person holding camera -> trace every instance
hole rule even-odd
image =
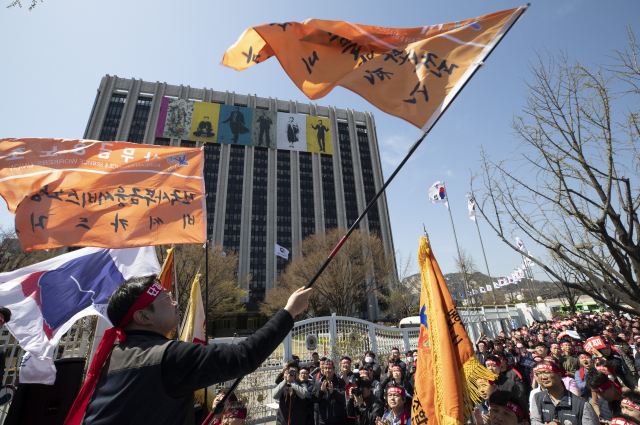
[[[369,364],[364,364],[359,371],[360,378],[367,377],[371,380],[372,384],[371,383],[371,388],[374,395],[378,398],[382,400],[382,389],[380,381],[376,379],[372,376],[374,375],[374,371],[373,367]]]
[[[313,394],[313,401],[318,404],[319,420],[319,425],[345,425],[347,417],[346,410],[345,385],[343,380],[338,378],[335,372],[335,366],[332,360],[327,359],[322,366],[322,377],[316,381]]]
[[[354,417],[359,416],[359,425],[375,425],[376,419],[384,414],[384,407],[380,399],[373,394],[371,388],[372,380],[367,377],[363,377],[358,380],[357,387],[352,388],[347,403],[347,412],[349,416]]]
[[[406,401],[406,395],[405,390],[402,386],[393,384],[389,387],[387,393],[387,403],[389,407],[389,411],[381,418],[377,417],[375,425],[411,425],[411,413]]]
[[[293,360],[287,363],[283,381],[275,387],[272,393],[273,398],[279,402],[279,407],[276,420],[277,425],[305,425],[307,420],[307,387],[298,382],[298,375],[300,368],[297,360]]]

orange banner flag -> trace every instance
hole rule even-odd
[[[157,278],[160,282],[161,286],[169,292],[174,292],[173,284],[174,270],[175,265],[174,258],[175,247],[171,247],[167,252],[167,257]],[[177,299],[178,294],[174,294],[174,299]]]
[[[311,99],[322,98],[338,85],[355,92],[383,111],[403,119],[426,131],[446,108],[450,102],[516,20],[528,6],[524,6],[475,18],[450,23],[413,28],[391,28],[354,24],[349,22],[309,19],[302,23],[292,22],[265,24],[250,28],[243,33],[238,41],[225,52],[222,64],[241,71],[275,55],[293,82]]]
[[[475,404],[480,402],[481,396],[477,379],[481,378],[493,380],[498,377],[481,365],[476,356],[473,345],[464,328],[445,281],[430,247],[427,238],[421,237],[418,256],[421,273],[420,328],[418,362],[416,372],[414,397],[412,407],[412,425],[427,425],[427,418],[430,425],[463,425],[471,415]]]
[[[16,215],[15,229],[22,247],[27,251],[72,246],[88,246],[114,249],[176,243],[202,243],[206,238],[206,223],[202,149],[157,146],[120,142],[103,142],[91,140],[51,139],[0,139],[0,194],[6,201],[10,212]]]

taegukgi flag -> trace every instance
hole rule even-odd
[[[485,293],[487,292],[485,288],[482,286],[479,287],[480,293]]]
[[[471,220],[476,221],[476,204],[474,199],[472,195],[466,195],[466,196],[468,200],[468,204],[469,216]]]
[[[433,184],[429,190],[429,198],[431,203],[444,203],[448,208],[448,200],[444,184],[439,181]]]
[[[117,286],[134,277],[156,275],[161,269],[153,246],[116,250],[97,248],[85,248],[10,272],[0,273],[0,297],[2,305],[12,310],[12,319],[6,326],[27,353],[23,358],[20,371],[20,383],[31,383],[54,384],[56,373],[53,361],[60,339],[78,319],[90,315],[98,315],[108,321],[106,310],[109,298]]]
[[[524,244],[520,238],[516,236],[515,238],[518,246],[521,251],[527,254],[529,254],[529,252],[526,248]]]
[[[285,248],[281,246],[276,243],[275,246],[275,255],[285,259],[288,260],[289,255],[289,251]]]
[[[492,286],[487,284],[486,286],[486,290],[488,291],[492,291]]]

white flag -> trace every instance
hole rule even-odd
[[[289,255],[289,251],[285,248],[281,246],[276,243],[275,246],[275,255],[285,259],[288,260]]]
[[[488,291],[492,291],[492,286],[490,285],[486,285],[486,290]]]
[[[521,251],[527,254],[529,254],[529,252],[526,248],[524,244],[520,238],[516,236],[515,238],[518,246]]]
[[[444,203],[448,208],[448,200],[444,185],[439,181],[435,182],[429,190],[429,198],[431,203]]]
[[[496,289],[500,287],[501,285],[497,282],[493,282],[493,285]]]
[[[478,293],[479,292],[475,289],[472,290],[474,295],[477,295]]]
[[[468,200],[468,204],[469,216],[471,220],[476,221],[476,211],[475,207],[476,207],[475,201],[472,195],[466,195],[466,196]]]
[[[486,289],[484,287],[481,286],[479,287],[480,293],[486,293]]]

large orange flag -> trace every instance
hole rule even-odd
[[[222,64],[242,71],[275,55],[294,83],[312,100],[326,96],[337,84],[355,92],[383,111],[406,120],[426,131],[444,110],[473,73],[526,8],[526,6],[474,18],[445,24],[403,29],[354,24],[349,22],[309,19],[302,23],[286,22],[261,25],[247,29],[237,42],[226,51]]]
[[[480,364],[476,356],[471,342],[463,326],[445,281],[426,238],[421,237],[418,256],[421,273],[420,328],[418,364],[416,373],[414,398],[412,408],[412,425],[426,425],[428,420],[430,425],[463,425],[471,415],[474,405],[481,400],[477,382],[478,378],[493,380],[498,377]]]
[[[120,142],[103,142],[91,140],[47,139],[0,139],[0,194],[7,202],[10,212],[16,215],[15,229],[22,247],[27,251],[72,246],[86,246],[110,248],[121,248],[178,243],[203,243],[206,237],[206,223],[202,149],[157,146]]]

